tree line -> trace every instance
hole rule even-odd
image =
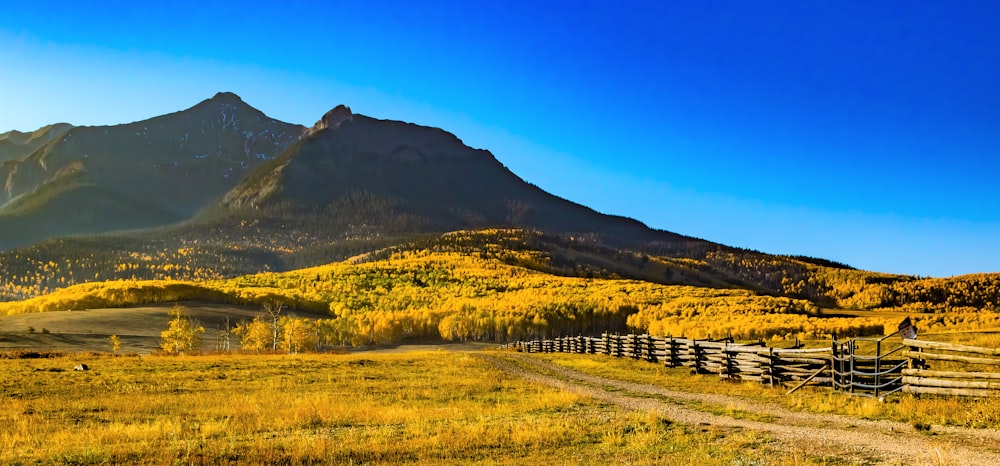
[[[272,350],[281,343],[274,337],[287,327],[302,335],[312,335],[323,344],[360,345],[398,342],[408,338],[442,338],[448,340],[508,341],[564,335],[598,334],[604,331],[638,332],[699,338],[707,332],[753,338],[829,332],[840,334],[874,332],[873,324],[850,319],[822,319],[820,309],[806,300],[758,294],[744,289],[723,289],[659,284],[635,280],[558,276],[508,264],[503,261],[458,253],[426,250],[398,252],[383,260],[339,263],[289,272],[253,274],[230,279],[198,282],[122,280],[78,285],[25,301],[0,304],[0,314],[109,307],[190,300],[264,307],[269,302],[281,302],[289,309],[314,313],[318,322],[305,324],[274,318],[244,324],[237,334],[258,336],[247,342],[246,348],[261,348],[265,326],[270,329]],[[296,347],[310,347],[315,341],[311,340]],[[535,257],[525,252],[525,260]]]

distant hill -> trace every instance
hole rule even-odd
[[[42,146],[58,138],[74,127],[66,123],[60,123],[42,127],[35,131],[29,133],[25,133],[14,130],[4,133],[0,133],[0,164],[10,161],[16,161],[21,160]],[[0,170],[0,181],[6,178]]]
[[[0,248],[9,248],[58,236],[108,232],[129,228],[144,228],[170,224],[186,219],[237,184],[244,176],[276,156],[300,137],[305,128],[272,119],[246,104],[235,94],[221,93],[184,111],[124,125],[100,127],[75,127],[20,160],[6,163],[1,174],[6,174],[0,193],[0,231],[8,233],[0,236]]]

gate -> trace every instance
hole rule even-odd
[[[876,338],[854,338],[844,341],[834,338],[832,356],[832,388],[856,395],[879,398],[901,391],[903,387],[903,370],[908,364],[908,360],[902,356],[907,347],[902,344],[901,331],[905,329],[902,328],[891,334]],[[890,338],[897,340],[889,343]]]

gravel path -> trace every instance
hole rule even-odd
[[[483,355],[499,370],[542,384],[559,388],[635,411],[655,411],[680,424],[749,429],[770,434],[791,451],[807,451],[812,456],[839,457],[853,462],[910,465],[915,464],[1000,465],[1000,432],[986,429],[978,430],[950,427],[934,426],[933,435],[918,433],[908,424],[891,421],[872,421],[837,415],[796,412],[774,405],[756,403],[744,398],[715,394],[704,394],[674,391],[660,386],[629,382],[586,374],[522,354]],[[702,411],[686,406],[694,403],[702,403],[742,412],[766,416],[769,422],[736,418]]]

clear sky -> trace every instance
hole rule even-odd
[[[201,0],[162,2],[110,1],[36,1],[5,4],[0,19],[0,130],[27,130],[62,121],[82,126],[130,122],[186,108],[225,89],[273,117],[309,126],[334,105],[345,103],[358,113],[446,128],[472,146],[487,149],[520,176],[556,194],[605,212],[634,217],[653,227],[771,253],[812,255],[875,271],[941,276],[1000,270],[1000,2],[906,1],[506,1],[502,2],[400,1],[225,2]]]

